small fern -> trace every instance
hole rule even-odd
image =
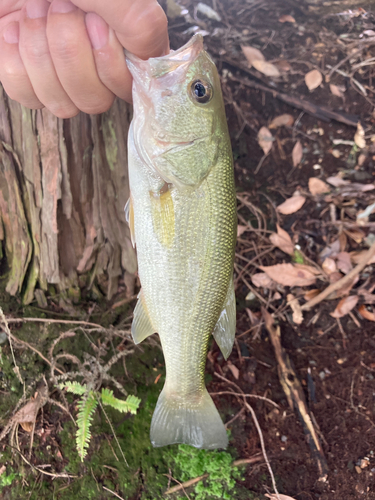
[[[64,382],[66,383],[59,384],[60,389],[61,389],[65,388],[67,391],[77,395],[83,395],[87,392],[87,388],[86,384],[80,384],[80,383],[76,381],[71,382],[69,381]]]
[[[107,388],[102,388],[101,397],[103,405],[110,405],[115,409],[121,412],[129,412],[133,414],[136,414],[138,408],[141,400],[135,396],[131,395],[127,397],[126,401],[118,399],[113,395],[113,391]]]
[[[105,405],[108,405],[121,412],[129,412],[135,415],[141,401],[137,396],[129,395],[125,401],[115,397],[112,390],[107,388],[103,388],[100,394],[93,390],[89,390],[86,384],[82,384],[76,381],[67,381],[58,385],[61,389],[65,388],[69,392],[83,397],[78,403],[77,427],[76,438],[77,451],[82,461],[84,460],[90,443],[91,435],[90,429],[95,411],[100,401]]]
[[[76,438],[77,450],[82,461],[87,454],[87,449],[88,449],[91,437],[90,427],[92,422],[94,413],[98,404],[97,395],[93,391],[89,391],[86,398],[85,396],[80,402],[79,400],[78,407],[77,424],[78,428],[76,434]]]

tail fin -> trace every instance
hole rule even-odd
[[[225,428],[211,397],[206,389],[198,401],[186,402],[182,403],[175,399],[167,397],[165,387],[159,397],[152,419],[150,434],[150,438],[153,446],[158,447],[178,443],[188,444],[198,448],[212,449],[219,448],[226,448],[228,444],[228,439]]]

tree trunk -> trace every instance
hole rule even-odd
[[[79,283],[90,287],[98,279],[110,299],[117,290],[119,278],[125,273],[130,287],[136,268],[136,256],[131,244],[129,230],[125,220],[124,207],[129,196],[127,162],[127,136],[130,119],[130,107],[118,98],[109,111],[100,115],[87,115],[82,113],[69,120],[58,119],[45,109],[34,111],[25,108],[8,98],[0,84],[0,239],[2,243],[0,250],[0,258],[5,259],[9,269],[6,290],[13,295],[21,292],[24,303],[28,303],[50,284],[56,285],[61,292]]]

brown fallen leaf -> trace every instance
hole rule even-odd
[[[348,274],[353,268],[350,255],[348,252],[341,252],[337,255],[336,260],[336,262],[337,268],[345,274]]]
[[[296,22],[294,18],[290,15],[282,15],[279,19],[278,21],[281,23],[290,22],[290,23],[294,23]]]
[[[260,60],[265,61],[265,58],[261,51],[253,47],[249,46],[241,45],[241,48],[248,62],[250,68],[252,66],[254,61],[256,60]]]
[[[365,148],[366,146],[365,133],[363,128],[360,122],[358,122],[357,126],[357,130],[354,137],[354,141],[357,146],[361,149]]]
[[[366,236],[366,234],[362,231],[360,229],[354,228],[349,229],[351,230],[345,229],[344,230],[344,231],[346,235],[357,243],[360,244]]]
[[[294,122],[294,119],[292,115],[288,114],[283,114],[274,118],[271,122],[268,129],[272,129],[277,128],[281,126],[292,126]]]
[[[254,60],[252,64],[253,67],[265,75],[269,77],[278,77],[280,76],[280,72],[277,67],[273,64],[263,60]]]
[[[290,255],[294,255],[294,245],[288,233],[277,224],[277,233],[272,233],[269,238],[272,244],[279,248],[286,253]]]
[[[325,182],[320,179],[316,177],[311,177],[310,179],[309,177],[308,185],[310,193],[314,196],[321,194],[327,193],[330,191],[330,187]]]
[[[265,154],[268,154],[272,147],[272,146],[274,139],[271,133],[268,128],[263,126],[260,130],[259,130],[257,139],[260,146]]]
[[[364,302],[364,304],[375,304],[375,294],[372,294],[369,290],[365,289],[358,289],[358,295],[362,296],[361,297],[362,302]]]
[[[295,145],[293,149],[292,154],[293,167],[297,167],[300,163],[302,159],[303,155],[303,150],[301,142],[298,140]]]
[[[320,294],[321,290],[317,289],[313,289],[305,292],[304,297],[305,300],[308,301],[316,297],[316,296]]]
[[[288,294],[287,297],[287,301],[293,312],[293,316],[292,316],[294,324],[301,324],[303,321],[303,314],[298,299],[292,294]]]
[[[342,179],[340,176],[332,176],[328,178],[327,177],[327,182],[335,187],[339,187],[351,184],[351,182],[347,180]]]
[[[249,227],[244,225],[238,225],[237,228],[237,238],[239,238],[245,231],[249,230]]]
[[[260,269],[266,273],[270,278],[281,285],[293,287],[294,286],[307,286],[315,284],[316,280],[315,275],[311,272],[305,269],[299,269],[289,262],[285,264],[279,264],[272,266],[260,266]]]
[[[287,199],[281,204],[277,207],[277,211],[284,215],[289,215],[294,213],[298,211],[304,204],[306,200],[305,196],[300,195],[296,195],[289,198]]]
[[[321,85],[323,79],[322,75],[319,70],[315,69],[308,72],[305,76],[305,81],[306,85],[310,91],[312,91]]]
[[[340,300],[335,309],[330,315],[334,318],[340,318],[348,314],[357,304],[359,299],[357,295],[350,295]]]
[[[375,322],[375,316],[374,312],[369,311],[364,304],[363,304],[358,307],[358,311],[361,316],[367,320]]]
[[[344,97],[345,88],[344,86],[340,86],[333,84],[331,84],[329,85],[331,93],[336,96],[342,98]]]
[[[273,281],[267,274],[263,272],[264,273],[255,273],[251,278],[252,282],[256,287],[263,288],[274,288],[275,283]]]
[[[287,495],[281,494],[279,493],[278,495],[271,493],[273,494],[267,494],[266,492],[265,496],[270,499],[273,500],[295,500],[295,499]]]
[[[290,71],[291,71],[292,67],[288,61],[284,59],[279,59],[281,60],[276,60],[272,63],[283,73],[286,73]]]
[[[336,264],[334,260],[332,258],[328,257],[324,260],[324,261],[322,265],[323,270],[327,273],[326,274],[330,275],[336,272],[337,270]]]
[[[238,380],[239,378],[239,373],[240,373],[238,368],[230,361],[228,361],[227,364],[228,367],[232,373],[235,379]]]
[[[323,274],[320,268],[307,265],[305,264],[295,263],[293,264],[296,269],[300,269],[300,270],[309,272],[316,276],[320,276]]]
[[[33,398],[28,402],[17,412],[13,418],[13,421],[19,423],[26,432],[31,432],[39,409],[40,408],[40,404],[39,400]]]

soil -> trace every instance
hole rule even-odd
[[[254,231],[246,231],[239,238],[236,254],[237,341],[228,363],[224,361],[216,344],[212,342],[207,363],[208,390],[213,393],[231,390],[234,382],[244,393],[265,397],[277,404],[278,408],[263,400],[247,398],[257,415],[279,492],[298,500],[328,500],[375,499],[375,323],[365,319],[356,311],[337,320],[331,316],[339,300],[325,300],[306,313],[300,325],[294,323],[286,302],[287,293],[302,297],[309,287],[256,288],[257,295],[248,294],[252,276],[265,266],[292,261],[285,253],[269,244],[268,236],[278,224],[287,231],[308,261],[322,265],[321,251],[340,237],[346,252],[366,249],[365,239],[374,231],[374,215],[365,226],[356,226],[356,214],[375,201],[372,192],[315,197],[308,191],[308,181],[312,176],[324,180],[339,173],[347,180],[361,184],[374,182],[375,149],[370,130],[374,125],[374,64],[354,66],[375,57],[375,15],[361,3],[350,11],[346,2],[328,2],[322,6],[318,2],[218,0],[206,1],[223,19],[219,22],[194,12],[197,2],[182,1],[195,22],[180,16],[170,20],[171,47],[178,48],[190,38],[191,32],[183,33],[193,26],[205,32],[205,43],[220,71],[233,149],[237,192],[252,205],[239,204],[240,225],[251,223]],[[163,450],[151,450],[148,441],[149,420],[163,381],[163,363],[160,349],[146,345],[126,366],[130,376],[125,378],[123,368],[115,373],[118,380],[145,402],[138,417],[125,418],[112,415],[124,449],[128,449],[130,470],[117,464],[106,444],[112,434],[103,417],[95,417],[95,438],[86,464],[81,465],[73,449],[74,429],[68,427],[69,418],[49,403],[43,408],[43,420],[38,420],[31,464],[39,467],[48,462],[55,472],[69,471],[86,479],[61,482],[36,475],[26,486],[18,480],[13,488],[3,488],[4,498],[66,498],[94,498],[114,498],[105,490],[100,490],[99,485],[105,485],[123,498],[135,499],[158,498],[167,486],[168,460]],[[307,441],[302,423],[295,409],[289,405],[280,382],[275,354],[260,312],[263,304],[273,313],[281,331],[281,342],[294,367],[303,389],[328,466],[328,476],[324,481],[320,476],[316,459]],[[226,422],[236,417],[230,425],[232,456],[238,458],[252,458],[261,451],[259,436],[250,414],[244,411],[241,397],[214,394],[214,401]],[[264,493],[273,491],[266,463],[262,461],[243,470],[243,479],[237,480],[241,498],[264,498]],[[275,80],[248,66],[240,45],[257,47],[269,62],[287,61],[290,68]],[[293,125],[271,130],[274,140],[271,152],[264,158],[257,137],[260,128],[282,113],[293,116]],[[3,365],[4,380],[1,390],[9,399],[0,409],[4,423],[10,403],[15,404],[23,391],[13,374]],[[17,349],[16,353],[29,382],[38,375],[38,356],[25,349]],[[300,210],[290,215],[280,215],[274,208],[297,191],[308,199]],[[46,349],[47,332],[15,327],[11,330],[41,350]],[[87,293],[86,303],[79,305],[91,322],[100,322],[106,304],[99,304]],[[127,305],[106,314],[106,324],[122,329],[132,314]],[[4,297],[7,313],[17,316],[40,315],[36,308],[23,308],[18,301]],[[353,141],[358,121],[363,125],[367,140],[366,148],[355,148],[352,143],[334,144],[333,140]],[[306,87],[304,76],[311,69],[319,69],[324,76],[322,84],[312,92]],[[373,266],[366,266],[352,292],[374,283]],[[1,452],[8,468],[22,467],[4,444]],[[90,345],[87,339],[78,344],[61,343],[61,349],[88,352]],[[293,166],[292,151],[298,139],[302,143],[303,159],[297,166]],[[306,113],[306,102],[338,113],[341,121],[330,119],[325,112],[312,107]],[[21,430],[20,447],[27,457],[30,436]],[[43,312],[45,318],[65,313],[56,307]],[[332,94],[330,83],[342,88],[342,97]],[[61,328],[48,332],[48,339],[58,338]],[[294,106],[288,105],[279,95],[294,97]],[[331,69],[345,58],[344,63],[328,79]],[[295,22],[279,22],[282,15],[292,16]],[[244,269],[244,258],[255,261]],[[214,376],[215,371],[225,377],[229,383]],[[118,471],[109,478],[111,467]]]

